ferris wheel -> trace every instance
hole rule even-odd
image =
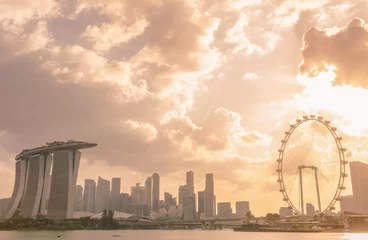
[[[279,150],[279,156],[277,160],[277,168],[278,182],[280,186],[280,191],[283,196],[283,200],[289,209],[293,209],[295,215],[305,214],[305,204],[311,206],[316,206],[316,210],[320,213],[325,213],[336,209],[334,206],[336,202],[341,200],[340,196],[342,191],[345,190],[344,181],[347,176],[345,169],[348,163],[345,159],[344,153],[346,152],[341,143],[342,137],[338,136],[336,127],[330,126],[330,121],[326,121],[320,116],[311,115],[305,116],[301,119],[297,119],[295,124],[290,124],[290,129],[286,132],[283,140],[281,140],[281,146]]]

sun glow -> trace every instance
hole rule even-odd
[[[361,135],[366,131],[368,131],[368,114],[362,114],[363,109],[362,108],[363,104],[368,101],[368,90],[360,87],[354,87],[346,85],[342,86],[334,86],[333,83],[336,76],[334,72],[335,67],[328,67],[328,71],[319,73],[315,78],[309,78],[305,76],[299,75],[298,79],[305,88],[302,92],[303,93],[295,95],[297,108],[309,113],[317,113],[325,110],[334,114],[337,115],[340,120],[335,122],[341,131],[354,135]]]

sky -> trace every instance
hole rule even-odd
[[[78,179],[80,185],[86,179],[122,177],[122,192],[129,192],[131,187],[157,171],[161,178],[161,198],[165,190],[177,196],[178,186],[185,184],[185,171],[194,171],[196,192],[204,189],[205,173],[214,173],[217,202],[249,200],[252,212],[259,215],[278,211],[279,207],[284,206],[277,182],[276,167],[277,151],[290,124],[304,115],[315,114],[329,120],[342,137],[348,161],[368,162],[368,117],[364,106],[368,99],[368,23],[368,1],[354,0],[136,0],[3,0],[0,4],[0,111],[0,180],[3,184],[0,193],[0,197],[10,197],[14,182],[14,158],[22,149],[40,146],[51,141],[72,139],[99,143],[97,148],[83,150]],[[296,158],[305,154],[307,148],[301,132],[295,140]],[[352,193],[348,183],[346,194]]]

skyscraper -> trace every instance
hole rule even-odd
[[[140,187],[140,183],[136,183],[136,186],[131,187],[131,193],[133,204],[134,205],[146,205],[146,199],[145,192],[146,194],[145,187],[141,186]]]
[[[174,205],[173,202],[173,198],[172,194],[168,193],[169,192],[164,192],[164,198],[165,210],[168,211],[169,211],[169,208]]]
[[[150,177],[148,177],[145,182],[145,188],[146,194],[145,192],[146,200],[146,204],[148,207],[148,211],[150,214],[152,207],[152,178]]]
[[[250,208],[249,203],[248,201],[239,201],[235,203],[236,207],[236,216],[240,218],[245,217],[248,212],[250,212]]]
[[[279,210],[279,214],[281,218],[290,217],[288,216],[293,216],[293,209],[288,207],[281,207]]]
[[[152,210],[158,212],[159,207],[160,193],[160,178],[158,173],[154,173],[152,176]]]
[[[119,209],[120,198],[121,182],[121,178],[112,178],[111,185],[112,183],[111,192],[111,196],[110,209],[113,211],[118,211]]]
[[[204,195],[204,203],[205,201],[204,208],[204,214],[206,218],[210,218],[214,217],[215,213],[215,206],[214,208],[215,203],[214,190],[214,185],[213,174],[211,173],[207,173],[206,176],[205,188]]]
[[[360,162],[356,161],[354,162],[350,162],[350,167],[351,181],[354,199],[355,199],[357,210],[356,208],[357,213],[366,214],[368,214],[368,192],[366,188],[366,185],[368,181],[368,164],[367,164]]]
[[[119,208],[121,212],[129,213],[133,213],[133,204],[132,197],[127,193],[121,193],[120,204]]]
[[[204,191],[199,191],[198,194],[198,218],[200,219],[202,213],[204,216],[204,207],[205,203],[204,198]]]
[[[75,195],[74,202],[74,211],[82,211],[83,209],[83,187],[80,185],[76,185]]]
[[[218,217],[223,218],[230,218],[232,216],[232,212],[231,203],[229,202],[221,202],[217,204],[218,212]]]
[[[84,189],[83,204],[83,211],[88,212],[95,213],[95,207],[96,189],[96,184],[95,180],[91,179],[85,179]]]
[[[315,214],[315,207],[310,203],[306,203],[306,208],[307,216],[314,216]]]
[[[51,186],[47,214],[47,218],[52,219],[64,219],[73,217],[75,188],[77,179],[80,159],[81,153],[79,150],[63,150],[54,153],[54,157],[52,171]]]
[[[183,204],[184,206],[184,203],[185,199],[191,196],[190,193],[189,187],[186,185],[182,186],[179,186],[178,192],[178,196],[179,204]]]
[[[95,209],[97,213],[100,213],[104,211],[105,210],[109,210],[110,208],[109,204],[110,200],[110,181],[104,179],[100,177],[99,176],[97,184],[96,199],[96,205]]]
[[[186,184],[188,187],[189,192],[190,196],[194,196],[195,195],[194,192],[194,173],[191,171],[190,171],[186,173]]]

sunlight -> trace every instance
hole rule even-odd
[[[363,131],[368,130],[368,115],[362,113],[361,104],[368,101],[368,90],[360,87],[354,87],[346,85],[342,86],[332,86],[336,76],[334,72],[335,67],[330,67],[328,67],[328,71],[319,73],[315,78],[309,78],[305,76],[299,75],[298,79],[301,84],[305,86],[305,89],[301,92],[303,93],[295,95],[297,108],[309,113],[317,113],[326,110],[338,116],[340,120],[335,122],[341,131],[354,135],[361,135]]]

